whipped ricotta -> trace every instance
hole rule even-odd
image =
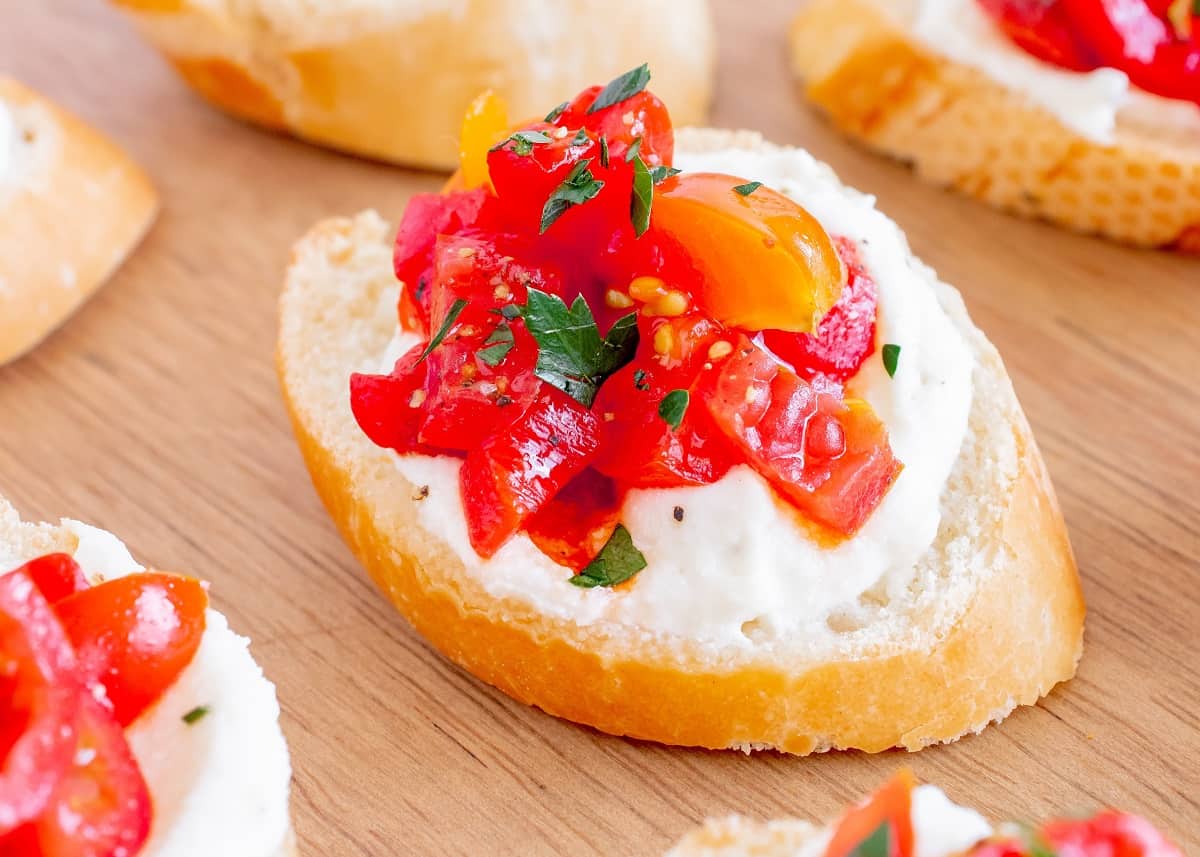
[[[676,165],[683,169],[725,172],[759,180],[787,194],[813,213],[831,233],[853,239],[879,288],[878,344],[895,343],[903,349],[895,378],[888,378],[877,349],[848,387],[851,394],[867,399],[887,426],[895,454],[905,466],[895,485],[858,534],[833,548],[816,543],[762,477],[743,465],[709,486],[632,491],[621,518],[649,563],[627,590],[581,589],[565,583],[571,572],[547,559],[524,534],[513,538],[489,560],[482,560],[470,546],[458,486],[459,460],[447,456],[395,455],[396,466],[411,483],[431,489],[418,510],[420,525],[446,542],[490,595],[532,604],[540,613],[580,624],[613,623],[651,633],[674,635],[718,647],[750,647],[800,633],[810,640],[833,639],[836,614],[882,582],[891,592],[904,587],[911,578],[915,562],[932,545],[941,521],[940,497],[964,439],[972,395],[973,354],[938,302],[929,272],[913,259],[897,226],[874,208],[873,198],[843,187],[830,170],[801,151],[768,148],[760,152],[677,153]],[[416,341],[411,334],[400,334],[372,371],[390,371],[396,357]],[[676,505],[686,510],[682,522],[672,516]]]
[[[248,652],[249,641],[231,632],[224,616],[211,608],[206,614],[206,629],[196,656],[160,701],[126,729],[126,736],[146,780],[152,798],[154,815],[150,837],[137,857],[211,857],[216,854],[243,857],[276,857],[289,835],[288,795],[291,772],[287,749],[278,721],[280,711],[274,690]],[[142,570],[121,541],[109,533],[75,521],[62,523],[79,540],[74,556],[93,584]],[[208,714],[190,726],[182,722],[183,715],[200,706],[207,706]],[[34,557],[0,557],[0,572],[14,568]]]
[[[15,167],[17,140],[17,130],[15,120],[9,107],[4,101],[0,100],[0,185],[4,184],[8,175]]]
[[[1127,125],[1131,129],[1196,145],[1200,142],[1200,106],[1189,102],[1160,97],[1134,87],[1125,73],[1115,68],[1102,68],[1086,73],[1059,68],[1030,55],[1012,42],[974,0],[918,0],[912,19],[913,35],[929,49],[948,58],[977,69],[999,83],[1022,94],[1057,118],[1066,126],[1089,139],[1106,144],[1113,141],[1119,128]]]

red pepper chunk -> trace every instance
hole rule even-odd
[[[591,412],[563,393],[548,387],[541,397],[513,424],[492,436],[467,454],[459,477],[470,540],[477,553],[486,558],[491,556],[518,531],[529,518],[543,508],[569,482],[590,464],[599,447],[597,419]]]
[[[73,594],[88,588],[88,583],[78,563],[69,554],[57,553],[47,555],[30,561],[23,568],[32,578],[44,597],[53,604]]]
[[[1170,842],[1147,820],[1138,816],[1109,810],[1102,812],[1088,820],[1063,820],[1050,822],[1041,829],[1041,837],[1059,857],[1183,857],[1182,852]]]
[[[711,414],[728,437],[743,450],[749,464],[810,519],[846,536],[856,532],[880,503],[902,468],[891,451],[885,427],[866,403],[844,402],[839,396],[821,391],[774,361],[769,355],[745,341],[714,375],[702,397]]]
[[[402,453],[415,451],[421,448],[418,437],[424,414],[422,407],[427,366],[418,360],[425,347],[419,344],[399,359],[390,375],[370,375],[355,373],[350,380],[350,399],[352,412],[359,426],[371,441],[381,447],[395,450]]]
[[[914,852],[914,839],[911,815],[911,797],[915,782],[912,772],[905,768],[898,773],[865,802],[848,810],[839,821],[823,857],[846,857],[853,852],[883,824],[887,824],[890,828],[888,857],[911,857]]]

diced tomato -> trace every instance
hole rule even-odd
[[[0,853],[29,857],[135,857],[148,837],[151,821],[151,804],[147,786],[127,743],[122,728],[97,701],[84,694],[81,698],[78,737],[74,747],[72,765],[56,786],[44,811],[37,819],[14,833],[9,840],[0,840]]]
[[[70,554],[54,553],[32,560],[24,566],[23,570],[31,576],[44,597],[52,604],[88,587],[88,583],[79,565]]]
[[[885,428],[866,403],[847,403],[831,393],[821,392],[757,348],[741,348],[721,367],[702,396],[716,423],[743,452],[749,464],[810,519],[841,534],[850,535],[858,530],[877,506],[902,469],[892,453]]]
[[[53,791],[71,763],[75,749],[81,685],[69,639],[28,570],[20,569],[0,577],[0,691],[7,704],[0,710],[0,836],[37,816],[44,810]]]
[[[713,173],[685,173],[665,180],[656,188],[648,237],[654,243],[675,241],[682,246],[700,277],[692,293],[698,307],[720,323],[750,331],[775,330],[808,333],[815,331],[821,318],[837,301],[846,277],[843,265],[831,238],[813,216],[785,195],[762,186],[746,195],[734,189],[746,183],[738,177]]]
[[[634,140],[641,138],[638,152],[648,165],[669,165],[673,162],[674,146],[673,126],[666,106],[658,97],[645,90],[619,103],[592,113],[588,112],[603,88],[598,85],[584,90],[572,101],[555,121],[556,126],[572,129],[583,127],[607,139],[611,156],[623,160]]]
[[[169,687],[192,660],[204,631],[207,595],[200,581],[175,575],[147,572],[114,579],[70,596],[54,607],[75,648],[81,675],[104,686],[114,717],[123,726],[128,725]]]
[[[601,417],[601,450],[595,465],[598,470],[630,487],[666,487],[717,482],[738,461],[738,454],[703,406],[688,407],[678,428],[673,430],[658,413],[663,397],[677,388],[693,392],[711,352],[727,357],[736,341],[744,341],[744,337],[732,335],[704,316],[692,314],[676,318],[640,318],[639,325],[642,331],[638,355],[633,362],[614,374],[600,389],[594,409]]]
[[[352,411],[357,423],[371,441],[380,447],[392,449],[402,453],[415,451],[421,448],[418,438],[420,427],[426,416],[422,408],[427,366],[419,360],[425,345],[417,345],[399,359],[390,375],[369,375],[354,373],[350,380],[350,398]]]
[[[441,194],[430,193],[414,195],[408,202],[398,229],[394,250],[394,267],[397,278],[402,284],[400,309],[401,323],[406,329],[420,331],[428,330],[429,312],[429,287],[432,280],[435,244],[439,235],[454,234],[469,228],[486,228],[492,223],[488,203],[495,200],[485,188]]]
[[[1058,857],[1182,857],[1182,852],[1165,838],[1151,823],[1142,817],[1110,810],[1101,813],[1088,820],[1061,820],[1048,823],[1041,830],[1042,837]]]
[[[1079,39],[1077,29],[1068,16],[1062,3],[1043,0],[978,0],[979,4],[1017,45],[1035,57],[1061,67],[1077,71],[1088,71],[1097,67],[1096,58]]]
[[[625,492],[612,480],[589,467],[572,480],[540,510],[525,522],[525,531],[542,553],[561,565],[578,572],[584,568],[598,555],[620,522],[620,514]]]
[[[573,399],[548,386],[542,395],[514,424],[490,437],[478,447],[469,451],[461,470],[461,490],[471,543],[481,556],[490,557],[534,514],[540,510],[568,483],[591,463],[599,446],[597,418]]]
[[[875,350],[877,287],[861,263],[856,245],[847,238],[837,237],[834,242],[848,273],[847,282],[837,302],[822,319],[815,334],[797,334],[778,331],[764,331],[763,338],[768,348],[785,361],[802,377],[810,380],[820,375],[838,382],[843,382],[857,373],[863,363]]]
[[[903,769],[865,802],[847,811],[839,821],[823,857],[845,857],[852,853],[885,823],[890,827],[888,857],[911,857],[914,853],[914,841],[911,816],[911,795],[916,781],[909,770]]]

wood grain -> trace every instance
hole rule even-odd
[[[904,170],[848,146],[798,104],[779,35],[791,11],[789,0],[717,3],[723,62],[713,124],[758,128],[777,141],[806,145],[855,185],[872,191],[908,232],[916,251],[963,291],[973,315],[1004,352],[1056,480],[1083,573],[1091,611],[1085,657],[1077,680],[983,735],[912,756],[835,754],[809,759],[669,749],[595,734],[522,707],[470,678],[428,650],[360,573],[319,506],[290,436],[271,369],[277,287],[291,240],[320,216],[374,206],[394,219],[411,192],[436,188],[441,178],[356,161],[241,126],[200,105],[111,9],[87,0],[0,1],[0,64],[117,137],[146,166],[163,191],[165,212],[143,248],[95,300],[38,352],[0,372],[0,490],[32,517],[81,517],[124,535],[141,558],[211,577],[218,605],[255,641],[255,652],[278,687],[296,768],[294,811],[304,852],[313,855],[440,854],[656,854],[706,814],[829,816],[903,763],[993,815],[1032,818],[1112,804],[1143,812],[1172,831],[1187,851],[1200,852],[1200,491],[1200,384],[1200,263],[1134,251],[1014,220],[916,183]]]

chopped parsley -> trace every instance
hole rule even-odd
[[[186,724],[190,726],[195,724],[209,714],[210,710],[208,706],[202,705],[194,708],[183,715],[181,719]]]
[[[543,121],[550,123],[555,122],[563,113],[569,105],[569,102],[565,101],[552,109],[545,117]]]
[[[634,387],[640,391],[648,391],[651,387],[650,383],[646,380],[647,375],[646,371],[642,369],[637,369],[633,374]]]
[[[892,823],[885,819],[873,832],[847,853],[846,857],[889,857],[892,853]]]
[[[649,229],[653,197],[654,181],[647,166],[639,155],[632,161],[634,169],[633,190],[631,201],[631,220],[637,237],[641,237]]]
[[[536,130],[522,130],[515,133],[495,146],[493,150],[502,148],[512,142],[512,150],[516,155],[525,156],[532,154],[534,145],[552,142],[552,138],[543,132]]]
[[[896,344],[888,344],[883,345],[881,355],[885,369],[890,377],[894,377],[898,367],[898,363],[901,351],[901,346]]]
[[[443,341],[450,331],[467,304],[467,300],[460,298],[454,302],[441,325],[419,357],[417,363],[424,361],[435,348]]]
[[[635,313],[631,313],[617,320],[602,339],[590,308],[581,294],[569,308],[560,297],[530,287],[523,313],[526,326],[537,342],[539,351],[535,372],[538,377],[570,395],[586,407],[590,407],[603,380],[633,359],[638,341],[638,332]]]
[[[589,114],[594,113],[620,103],[632,97],[645,89],[651,78],[648,64],[644,64],[610,81],[601,91],[588,109]]]
[[[551,194],[544,205],[542,213],[539,234],[544,234],[554,222],[573,206],[582,204],[597,196],[606,182],[597,180],[589,168],[592,159],[586,158],[576,163],[566,178]]]
[[[599,139],[600,155],[600,163],[603,168],[608,168],[610,164],[610,155],[608,142],[606,135],[601,135]]]
[[[495,367],[505,358],[514,345],[514,339],[512,331],[507,321],[501,321],[494,331],[484,341],[484,347],[477,352],[478,357],[489,366]]]
[[[639,156],[643,138],[638,135],[633,141],[628,148],[624,157],[626,162],[631,162]]]
[[[753,193],[761,187],[763,182],[753,181],[744,184],[735,186],[733,190],[743,197],[748,196]]]
[[[630,534],[624,525],[618,524],[612,535],[596,557],[580,572],[569,579],[570,583],[581,588],[610,587],[621,583],[631,578],[648,565],[644,556],[634,545]]]
[[[673,167],[659,165],[650,168],[649,172],[653,180],[654,185],[658,185],[666,179],[679,174],[682,171]]]
[[[572,146],[579,146],[584,145],[589,142],[590,138],[586,129],[581,127],[573,139],[571,143]]]
[[[658,410],[660,416],[671,428],[673,432],[678,430],[687,411],[690,401],[690,393],[684,389],[677,389],[668,393],[661,401]]]

